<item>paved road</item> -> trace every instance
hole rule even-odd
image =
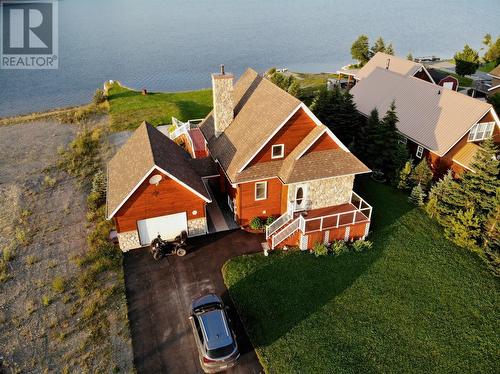
[[[222,266],[228,259],[242,254],[258,252],[261,248],[260,243],[265,239],[260,235],[249,234],[239,229],[232,231],[227,231],[191,239],[188,254],[182,258],[171,256],[159,262],[153,260],[147,249],[139,249],[126,253],[124,259],[125,280],[134,355],[134,363],[138,373],[201,373],[197,352],[187,317],[191,300],[198,294],[208,291],[221,295],[225,303],[230,306],[230,317],[235,326],[239,345],[242,356],[237,366],[228,372],[235,373],[261,373],[262,369],[231,302],[223,282],[221,271]]]

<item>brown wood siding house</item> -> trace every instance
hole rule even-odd
[[[491,104],[476,99],[418,78],[415,74],[406,75],[391,69],[382,69],[369,61],[366,66],[368,71],[351,91],[359,112],[366,116],[376,107],[382,116],[394,100],[399,120],[398,130],[407,140],[407,144],[412,157],[417,162],[421,159],[427,159],[437,179],[450,169],[457,175],[471,169],[474,154],[484,139],[493,136],[494,141],[498,143],[499,119]],[[392,56],[393,61],[399,58]]]
[[[200,126],[207,142],[210,154],[219,165],[221,190],[226,193],[238,224],[245,226],[256,216],[264,220],[271,216],[283,223],[278,227],[272,225],[266,229],[266,236],[272,249],[288,245],[298,245],[302,248],[311,248],[321,235],[321,242],[330,236],[344,240],[349,239],[363,238],[368,234],[371,214],[371,208],[365,201],[357,203],[358,209],[352,203],[354,175],[370,172],[309,110],[305,105],[249,68],[233,87],[233,75],[223,73],[213,75],[214,111],[207,116]],[[288,232],[300,216],[304,226]],[[305,217],[314,217],[319,211],[323,212],[313,222],[319,225],[313,229],[311,220]],[[352,215],[352,211],[363,209],[364,214]],[[323,221],[331,220],[331,225],[320,226]]]

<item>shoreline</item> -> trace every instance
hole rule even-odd
[[[48,108],[50,109],[31,112],[24,112],[14,115],[0,116],[0,126],[14,124],[26,121],[33,121],[41,119],[45,119],[72,111],[88,108],[89,106],[93,105],[91,101],[80,104],[72,105],[65,107]],[[204,88],[199,88],[192,90],[166,91],[147,91],[153,93],[175,94],[190,93],[208,90],[212,87],[206,87]],[[295,75],[319,76],[329,74],[335,74],[335,72],[303,72],[287,71]],[[122,87],[133,91],[140,92],[141,88],[134,88],[123,84],[118,79],[113,81]],[[108,81],[105,81],[102,86],[104,86]],[[102,87],[96,87],[97,89]]]

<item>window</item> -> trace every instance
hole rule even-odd
[[[256,182],[255,185],[255,200],[263,200],[267,198],[267,182]]]
[[[277,158],[281,158],[284,157],[284,144],[279,144],[277,145],[273,145],[272,148],[272,157],[273,159]]]
[[[417,148],[416,155],[416,157],[420,159],[421,158],[422,158],[424,148],[423,147],[419,145]]]
[[[488,123],[480,123],[473,126],[469,133],[468,140],[469,141],[480,141],[488,138],[492,136],[495,124],[495,122],[490,122]]]

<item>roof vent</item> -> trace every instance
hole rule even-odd
[[[220,73],[221,75],[225,75],[225,69],[223,64],[221,64],[220,67]]]
[[[390,58],[388,58],[386,64],[386,69],[388,70],[390,66]]]
[[[438,90],[437,94],[440,95],[441,94],[441,90]]]

